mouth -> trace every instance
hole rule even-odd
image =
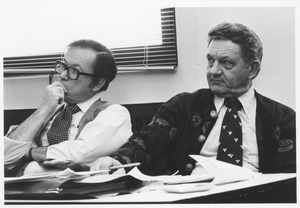
[[[210,79],[210,81],[209,79],[210,83],[223,83],[223,80],[219,79]]]

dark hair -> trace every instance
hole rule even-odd
[[[69,44],[68,49],[76,47],[87,49],[90,49],[96,52],[97,52],[97,54],[95,60],[93,64],[93,69],[95,76],[93,80],[94,83],[97,83],[98,79],[96,78],[104,78],[106,81],[104,85],[101,89],[101,91],[105,91],[108,87],[109,83],[114,79],[117,73],[117,69],[116,65],[115,60],[111,51],[105,46],[93,40],[81,39],[83,40],[78,40],[73,42]]]
[[[219,39],[230,40],[240,46],[244,60],[249,63],[255,60],[257,60],[261,61],[262,59],[263,53],[263,49],[262,44],[259,37],[258,36],[254,31],[243,25],[238,23],[229,23],[225,22],[218,25],[209,31],[208,36],[208,43],[209,45],[211,41],[215,39]]]

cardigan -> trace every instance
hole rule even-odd
[[[181,93],[175,96],[161,106],[151,122],[147,125],[139,132],[134,133],[124,145],[115,153],[114,158],[118,160],[123,164],[134,162],[141,162],[140,170],[146,174],[153,175],[166,174],[170,174],[178,170],[180,175],[190,175],[195,166],[195,160],[189,157],[190,154],[199,154],[207,138],[217,119],[217,115],[213,100],[215,95],[208,89],[201,89],[191,93]],[[259,172],[265,173],[296,172],[296,168],[295,111],[288,107],[275,101],[261,95],[255,91],[255,96],[257,101],[256,120],[256,133],[259,157]]]

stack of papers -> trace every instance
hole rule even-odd
[[[56,173],[48,174],[43,173],[18,177],[5,178],[5,195],[8,196],[27,194],[45,194],[49,193],[64,194],[73,194],[73,193],[86,195],[113,192],[118,192],[122,190],[127,190],[140,189],[140,188],[150,184],[155,184],[157,189],[161,189],[167,192],[178,193],[184,193],[200,191],[205,191],[210,189],[217,185],[251,179],[256,174],[252,170],[230,164],[198,155],[189,155],[198,162],[197,163],[196,168],[202,169],[202,173],[200,172],[194,171],[192,175],[185,176],[177,175],[171,175],[149,176],[141,173],[137,167],[133,168],[130,172],[125,175],[111,175],[107,174],[107,170],[93,171],[75,172],[68,168],[62,171]]]
[[[87,177],[94,174],[105,173],[109,172],[107,171],[109,170],[90,171],[75,172],[69,168],[65,169],[65,170],[54,173],[40,173],[30,174],[19,177],[5,177],[5,180],[4,180],[6,184],[10,183],[21,182],[29,182],[40,181],[44,179],[59,178],[70,178],[68,179],[75,178],[80,178]]]

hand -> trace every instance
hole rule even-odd
[[[47,86],[46,89],[44,97],[41,103],[39,108],[41,109],[45,109],[51,112],[52,111],[56,108],[58,104],[61,104],[64,100],[64,96],[67,91],[67,90],[63,84],[57,81]]]
[[[201,165],[197,163],[196,163],[195,167],[192,172],[191,175],[205,175],[210,173]]]
[[[90,165],[90,171],[105,170],[109,170],[110,167],[122,165],[120,162],[110,157],[101,157],[103,158],[99,158]],[[118,168],[120,169],[115,169],[117,170],[111,173],[113,174],[126,174],[126,172],[124,168]]]
[[[61,160],[53,159],[51,160],[47,160],[43,162],[43,166],[48,167],[53,167],[53,166],[63,170],[75,164],[70,160]]]

